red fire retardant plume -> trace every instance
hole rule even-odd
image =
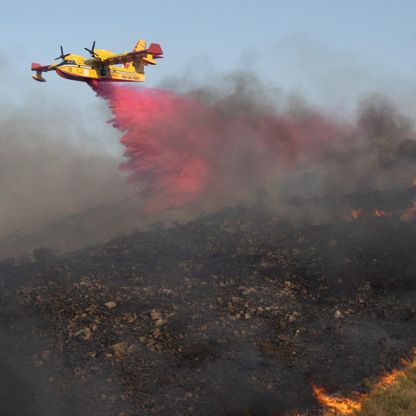
[[[294,167],[296,163],[339,134],[340,127],[315,113],[295,118],[269,111],[252,109],[236,108],[218,103],[208,105],[193,97],[163,90],[101,84],[95,89],[97,94],[107,100],[115,119],[109,121],[124,134],[120,140],[125,147],[126,162],[120,168],[128,172],[130,181],[139,183],[147,202],[146,212],[155,212],[171,208],[176,208],[189,204],[210,205],[221,202],[236,202],[252,194],[281,172]]]

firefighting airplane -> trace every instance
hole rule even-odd
[[[152,43],[147,49],[145,40],[139,40],[132,51],[120,54],[116,54],[110,51],[99,49],[95,49],[95,40],[90,48],[83,48],[91,54],[91,58],[85,58],[79,55],[69,53],[65,54],[61,45],[61,55],[54,60],[62,60],[48,65],[43,65],[36,63],[32,63],[31,70],[37,73],[31,77],[37,81],[43,82],[47,81],[42,77],[42,72],[55,71],[62,77],[72,80],[82,81],[86,82],[92,86],[97,86],[99,82],[105,81],[110,82],[143,82],[145,79],[144,66],[149,65],[156,65],[155,59],[163,58],[163,52],[159,44]]]

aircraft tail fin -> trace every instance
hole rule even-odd
[[[142,63],[140,62],[129,62],[125,64],[125,68],[129,68],[134,67],[136,72],[140,73],[144,73],[144,68]],[[141,39],[139,40],[138,40],[133,49],[133,51],[141,51],[146,49],[146,40]]]
[[[48,68],[48,66],[42,66],[41,64],[37,63],[32,63],[31,68],[31,70],[36,72],[36,75],[32,75],[32,78],[37,81],[41,82],[45,82],[46,81],[42,76],[42,72],[47,70]]]
[[[146,48],[146,40],[138,40],[138,41],[133,49],[133,51],[138,51],[147,49]]]
[[[157,63],[154,59],[159,59],[163,57],[163,51],[160,45],[155,43],[151,43],[149,47],[146,51],[147,52],[146,56],[141,59],[144,61],[145,65],[156,65]]]
[[[156,43],[151,43],[148,49],[147,48],[147,52],[153,55],[159,56],[163,55],[163,51],[160,45]]]
[[[127,68],[134,67],[135,71],[138,73],[144,74],[144,65],[156,65],[157,61],[156,63],[155,59],[163,58],[162,57],[163,52],[159,44],[151,43],[149,48],[145,49],[147,45],[145,40],[139,40],[134,47],[133,52],[143,51],[143,54],[139,54],[139,57],[137,61],[126,63],[125,66]]]

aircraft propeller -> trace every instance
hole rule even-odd
[[[97,55],[94,50],[95,48],[95,42],[96,44],[95,40],[92,45],[91,49],[89,49],[85,47],[84,49],[90,53],[90,54],[93,58],[97,57]]]
[[[60,59],[65,60],[65,59],[69,54],[70,56],[70,53],[64,54],[63,48],[62,45],[60,47],[61,55],[56,58],[55,59],[55,60]]]

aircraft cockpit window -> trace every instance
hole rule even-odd
[[[73,60],[65,60],[65,63],[68,64],[75,64],[77,63]]]

